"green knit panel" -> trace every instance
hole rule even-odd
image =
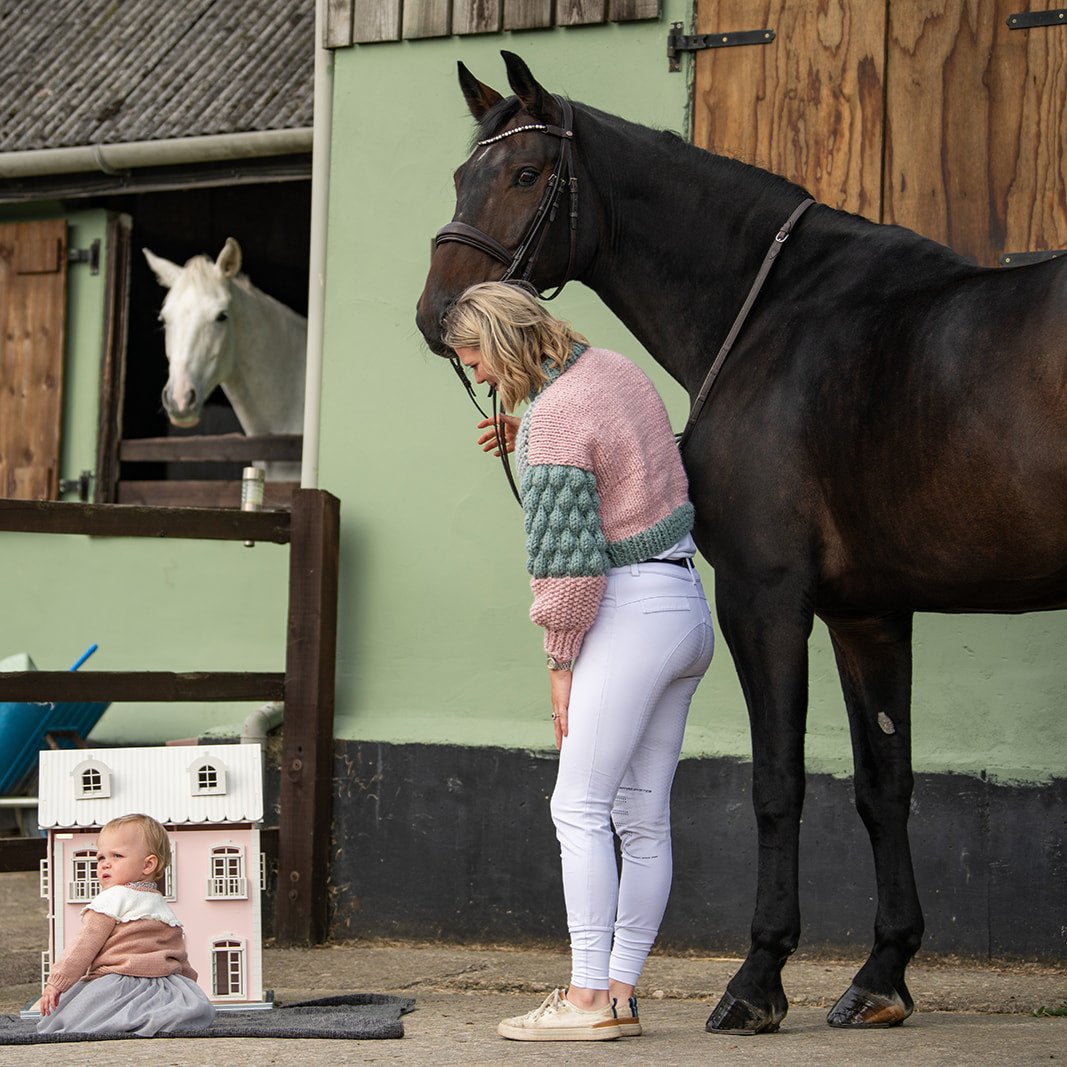
[[[547,464],[528,466],[522,478],[521,488],[528,553],[527,568],[534,578],[592,577],[605,574],[610,567],[605,540],[600,523],[600,504],[594,473],[572,466]]]
[[[668,549],[693,529],[695,509],[691,503],[687,502],[673,510],[665,517],[646,530],[619,541],[610,543],[606,548],[611,567],[623,566],[651,559]]]

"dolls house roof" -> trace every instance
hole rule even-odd
[[[211,745],[41,751],[39,760],[38,819],[41,829],[100,826],[115,817],[132,813],[145,813],[164,823],[214,824],[260,822],[263,817],[262,750],[258,744],[217,744]]]

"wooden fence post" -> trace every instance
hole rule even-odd
[[[333,740],[339,540],[339,499],[322,490],[298,489],[292,496],[289,593],[283,745],[281,764],[278,869],[275,915],[275,938],[278,945],[317,943],[325,940],[327,929],[327,880],[332,822]]]

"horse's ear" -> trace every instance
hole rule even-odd
[[[146,248],[142,250],[150,268],[155,275],[160,285],[166,288],[171,288],[179,276],[182,268],[170,261],[156,255]]]
[[[490,87],[480,82],[460,60],[457,65],[459,82],[470,111],[476,121],[480,121],[491,107],[503,99],[499,93]]]
[[[536,80],[523,60],[516,54],[506,51],[500,51],[506,65],[510,86],[526,112],[540,121],[554,122],[557,117],[555,103],[552,97]]]
[[[239,273],[241,267],[242,257],[240,246],[233,237],[228,237],[216,261],[216,266],[224,277],[233,277]]]

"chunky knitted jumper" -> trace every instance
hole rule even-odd
[[[47,984],[61,993],[83,977],[94,978],[111,973],[142,977],[164,977],[179,973],[195,981],[198,975],[188,962],[181,925],[160,893],[134,889],[127,886],[113,886],[97,895],[83,910],[83,924],[79,933],[50,973]]]
[[[545,630],[544,649],[559,660],[575,659],[599,609],[609,569],[646,560],[664,552],[692,530],[694,511],[688,497],[687,480],[664,405],[646,375],[628,359],[608,350],[576,346],[563,371],[548,367],[550,381],[535,395],[521,421],[516,445],[516,460],[527,535],[528,566],[534,597],[530,617]]]

